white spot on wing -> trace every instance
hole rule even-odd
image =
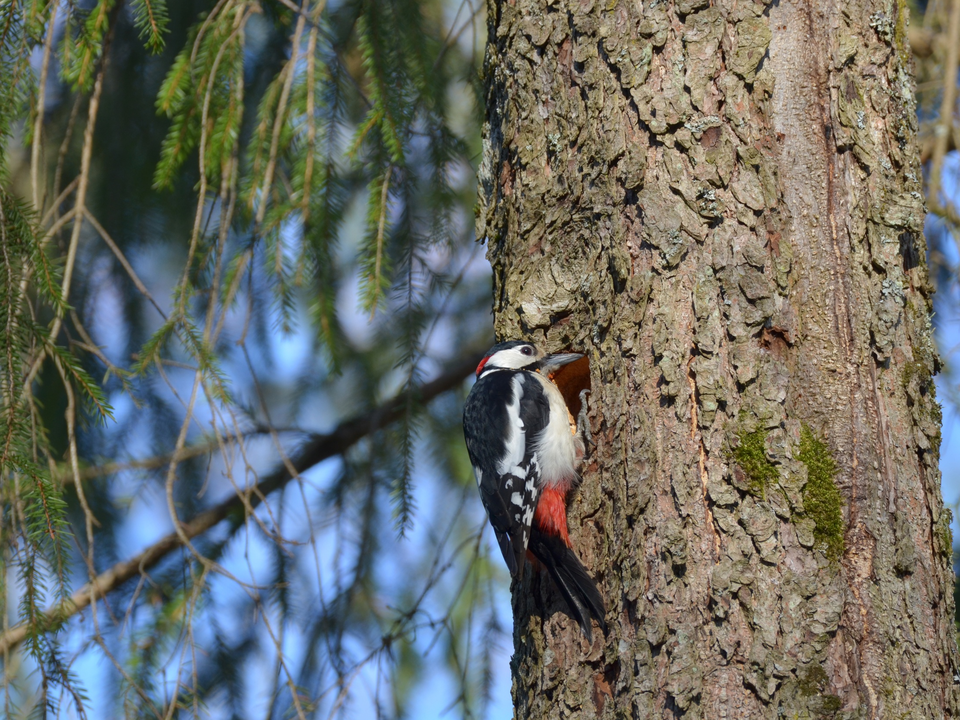
[[[520,405],[523,394],[524,374],[515,374],[511,381],[512,393],[511,401],[507,405],[507,422],[505,444],[505,454],[498,464],[498,471],[500,475],[514,474],[526,478],[526,471],[519,467],[523,460],[526,448],[526,437],[524,425],[520,415]]]

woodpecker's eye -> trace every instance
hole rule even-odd
[[[524,346],[521,348],[521,352],[525,355],[529,356],[533,354],[533,349],[529,346]]]

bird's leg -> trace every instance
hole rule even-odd
[[[591,393],[590,389],[585,388],[579,394],[581,405],[577,418],[577,430],[584,442],[585,446],[596,447],[592,439],[590,432],[590,425],[588,415],[587,401],[586,396]]]

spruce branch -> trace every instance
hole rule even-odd
[[[164,44],[163,36],[169,21],[165,0],[134,0],[132,5],[136,27],[140,30],[141,38],[152,53],[158,54],[163,50]]]
[[[103,597],[130,579],[149,570],[174,551],[185,546],[184,538],[190,541],[225,520],[238,517],[246,505],[254,509],[271,493],[282,488],[295,476],[284,462],[279,467],[246,492],[246,497],[236,495],[180,524],[178,531],[170,533],[134,557],[116,564],[79,589],[68,599],[47,610],[44,615],[49,623],[60,624],[85,609],[96,596]],[[367,413],[345,421],[330,433],[312,435],[289,462],[297,475],[327,459],[342,454],[366,436],[383,428],[402,417],[409,397],[416,397],[419,402],[426,403],[457,386],[471,374],[482,355],[480,351],[470,351],[430,382],[401,393]],[[0,634],[0,656],[9,652],[25,640],[30,632],[30,623],[21,623]]]

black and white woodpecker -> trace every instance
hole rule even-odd
[[[548,571],[588,640],[592,642],[591,615],[605,632],[605,610],[601,594],[572,549],[568,533],[566,511],[567,494],[580,479],[577,470],[584,453],[582,434],[572,419],[561,392],[550,377],[561,367],[584,356],[573,353],[544,355],[535,345],[520,340],[496,344],[485,356],[476,369],[477,380],[465,403],[463,421],[466,444],[481,497],[504,558],[513,578],[521,579],[528,550]]]

